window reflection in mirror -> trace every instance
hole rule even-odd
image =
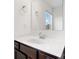
[[[53,30],[53,21],[54,19],[52,14],[47,11],[44,12],[44,16],[45,28],[47,30]]]

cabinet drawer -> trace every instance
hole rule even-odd
[[[19,49],[19,43],[15,41],[14,43],[14,47],[18,49]]]
[[[33,58],[31,59],[36,59],[36,50],[26,46],[22,44],[20,44],[20,50],[27,55],[29,55],[27,56]]]
[[[39,53],[39,59],[56,59],[54,58],[49,56],[44,53],[40,52]]]

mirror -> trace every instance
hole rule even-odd
[[[64,31],[64,16],[63,9],[64,5],[62,4],[64,4],[63,0],[35,0],[33,1],[32,2],[32,27],[31,25],[32,29],[32,33],[33,32],[45,31],[44,30],[46,31],[50,30],[48,31]]]

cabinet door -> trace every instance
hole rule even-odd
[[[20,51],[21,51],[27,55],[28,57],[28,59],[36,59],[36,50],[29,47],[22,44],[20,44]]]
[[[18,59],[16,58],[17,56],[17,52],[15,48],[14,51],[14,59]]]
[[[56,59],[53,57],[51,57],[45,54],[46,53],[39,52],[39,59]]]
[[[14,48],[19,49],[19,43],[15,41],[14,42]]]
[[[16,54],[16,58],[14,59],[26,59],[26,56],[20,52],[18,51],[17,50],[15,56]]]

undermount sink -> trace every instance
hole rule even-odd
[[[44,44],[43,39],[40,39],[32,38],[26,41],[37,44],[42,44],[43,42]]]

